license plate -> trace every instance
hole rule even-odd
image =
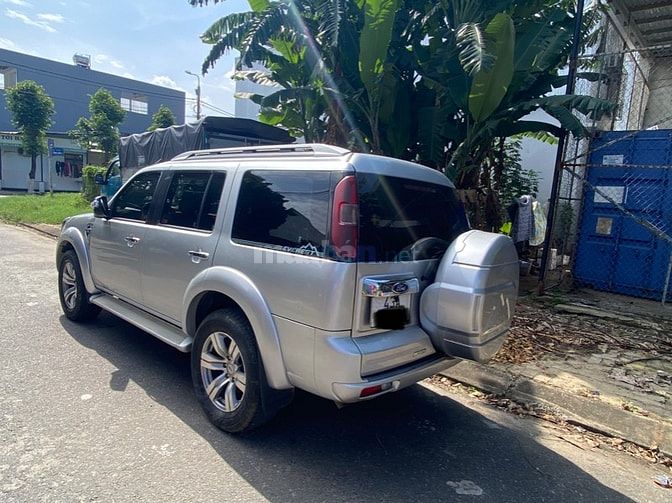
[[[410,310],[410,295],[401,295],[398,302],[394,302],[392,297],[382,298],[371,298],[370,323],[371,327],[389,329],[399,329],[408,323]]]

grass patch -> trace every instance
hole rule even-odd
[[[52,196],[48,194],[40,195],[23,195],[0,197],[0,219],[15,223],[35,223],[60,224],[65,217],[92,211],[89,203],[85,201],[80,193],[57,193]]]

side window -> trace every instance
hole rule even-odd
[[[233,225],[232,238],[238,241],[258,243],[272,248],[314,256],[324,256],[325,245],[329,213],[330,189],[330,174],[325,172],[267,171],[250,171],[245,174],[242,181]]]
[[[145,221],[148,215],[152,199],[160,176],[160,172],[154,171],[139,175],[129,182],[115,198],[112,205],[111,210],[112,217],[117,217],[140,221]]]
[[[160,220],[160,224],[204,230],[212,230],[214,224],[225,175],[221,173],[191,172],[177,172],[173,176],[164,204]]]

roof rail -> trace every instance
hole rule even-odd
[[[323,157],[339,157],[351,153],[349,150],[331,145],[321,144],[289,144],[285,145],[265,145],[246,147],[239,147],[190,151],[175,156],[172,160],[177,161],[192,159],[202,159],[210,157],[233,157],[256,156],[272,156],[283,154],[292,156]]]

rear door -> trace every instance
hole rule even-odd
[[[190,281],[199,273],[211,265],[220,233],[224,205],[220,203],[227,179],[225,171],[202,170],[177,170],[172,172],[169,188],[161,208],[157,224],[147,231],[143,251],[142,285],[143,303],[150,310],[176,324],[181,323],[183,308],[183,296]]]
[[[144,240],[146,231],[150,226],[147,222],[149,217],[151,204],[161,175],[161,171],[149,171],[138,175],[127,184],[110,203],[111,219],[96,218],[89,235],[92,273],[96,286],[125,300],[135,304],[141,304],[141,295],[139,278],[142,254],[145,244]]]

